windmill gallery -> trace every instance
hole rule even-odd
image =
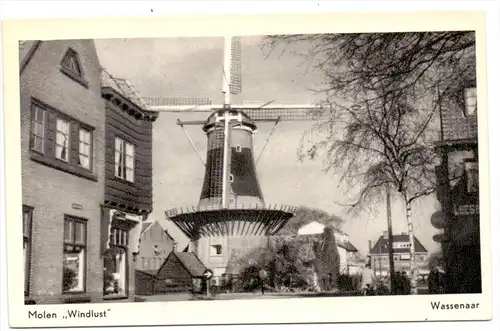
[[[224,39],[224,66],[222,72],[223,103],[217,105],[205,98],[180,98],[142,97],[128,81],[113,75],[101,65],[93,40],[29,41],[20,43],[21,114],[22,122],[24,295],[26,304],[73,303],[111,301],[135,301],[139,295],[189,293],[202,282],[210,292],[208,279],[219,287],[246,272],[239,258],[249,256],[249,250],[266,250],[290,239],[280,234],[297,212],[298,206],[276,203],[265,199],[258,174],[257,164],[277,125],[283,122],[308,122],[327,119],[331,110],[327,104],[299,104],[277,105],[270,101],[258,105],[246,103],[234,104],[230,97],[241,93],[241,39],[229,36]],[[162,165],[153,163],[153,140],[158,118],[167,113],[199,115],[200,119],[176,121],[204,167],[203,178],[197,205],[163,208],[168,202],[153,200],[154,174]],[[354,257],[357,251],[346,234],[328,222],[313,224],[311,219],[296,233],[291,237],[318,257],[319,251],[335,247],[336,266],[345,265],[347,274],[360,272],[366,261]],[[174,225],[188,240],[188,245],[179,249],[177,240],[151,216],[154,204],[164,215],[164,221]],[[260,122],[274,125],[259,154],[255,154],[254,139]],[[203,157],[185,127],[196,127],[205,137],[206,153]],[[313,262],[311,284],[324,292],[333,290],[320,275],[319,268]],[[458,215],[478,214],[478,206],[455,206],[453,212]],[[266,274],[261,266],[255,275],[260,275],[263,291]],[[29,318],[39,318],[39,312]],[[61,199],[50,198],[57,194]]]

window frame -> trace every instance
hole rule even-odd
[[[23,205],[23,252],[26,248],[25,254],[24,277],[24,294],[27,298],[30,294],[31,270],[32,242],[33,244],[33,220],[34,208],[30,206]],[[25,217],[28,217],[27,226],[25,223]]]
[[[114,175],[115,177],[132,184],[135,183],[136,167],[136,146],[128,140],[118,135],[115,135],[114,144]],[[132,159],[131,163],[132,167],[131,169],[127,164],[127,160],[130,156]],[[127,152],[127,146],[131,147],[133,154],[129,155]],[[131,170],[132,178],[127,175],[127,170]],[[117,142],[120,142],[120,148],[121,149],[117,150]]]
[[[97,177],[94,173],[94,164],[93,155],[95,135],[94,136],[95,128],[71,116],[66,114],[35,98],[32,97],[30,111],[30,146],[29,148],[31,160],[58,170],[66,172],[93,181],[97,181]],[[79,166],[79,146],[75,148],[74,143],[79,141],[79,132],[82,129],[90,133],[90,152],[89,168]],[[68,124],[67,161],[57,157],[57,124],[58,120],[66,121]],[[34,144],[35,124],[33,124],[37,111],[43,111],[44,124],[43,127],[43,151],[33,148]]]
[[[113,227],[111,228],[110,237],[110,245],[118,247],[127,249],[129,245],[130,235],[129,230],[124,229],[120,227]],[[117,237],[115,233],[119,233],[119,236]],[[116,238],[119,238],[119,240],[116,240]]]
[[[31,125],[30,130],[30,150],[37,153],[45,154],[45,150],[46,146],[45,140],[47,139],[47,110],[46,108],[35,103],[32,103],[30,110],[30,121]],[[35,127],[37,124],[42,126],[42,137],[36,135],[36,131]],[[41,150],[36,149],[36,138],[41,138]],[[36,120],[38,111],[42,111],[42,124]]]
[[[212,244],[211,247],[215,250],[215,254],[212,254],[212,249],[210,251],[210,256],[213,257],[219,257],[223,255],[222,251],[222,247],[223,248],[221,244]]]
[[[477,116],[478,105],[477,104],[477,87],[473,86],[469,86],[471,87],[464,88],[463,94],[464,102],[464,108],[463,113],[465,117],[472,117]],[[475,102],[473,105],[469,105],[469,100],[474,98]],[[474,108],[473,112],[470,112],[469,109],[472,108],[473,106]],[[469,95],[469,92],[473,92],[473,96]]]
[[[93,131],[86,128],[87,127],[80,126],[78,129],[78,151],[77,162],[78,166],[86,170],[90,170],[93,169]],[[88,167],[83,166],[81,161],[80,158],[81,155],[88,158]],[[81,134],[82,132],[87,133],[89,138],[89,139],[88,143],[81,140]],[[83,145],[88,146],[88,155],[86,155],[82,152],[81,148],[82,148],[82,143],[84,144]]]
[[[56,122],[55,141],[55,158],[58,160],[66,163],[70,163],[71,153],[71,128],[72,126],[70,121],[62,116],[56,115],[55,122]],[[58,147],[66,148],[66,159],[59,156],[57,151]],[[63,146],[58,143],[58,134],[66,135],[66,140]],[[66,125],[67,132],[65,133],[61,131],[58,127],[60,122]],[[62,155],[62,150],[61,153]]]
[[[87,289],[87,276],[88,234],[88,220],[86,219],[70,215],[64,215],[63,232],[63,255],[62,272],[61,291],[63,295],[72,295],[86,293]],[[64,282],[64,267],[66,255],[68,253],[74,253],[76,247],[83,249],[83,268],[82,275],[83,279],[82,283],[82,290],[74,291],[65,291],[63,286]],[[76,242],[76,237],[75,224],[77,223],[83,224],[84,234],[83,239],[83,243]],[[65,228],[68,221],[72,226],[71,241],[66,241]],[[72,252],[68,252],[67,246],[73,246]]]
[[[476,159],[472,159],[468,158],[470,159],[465,159],[463,160],[464,166],[464,176],[466,180],[466,190],[468,194],[478,194],[479,192],[479,165]],[[473,191],[471,188],[474,183],[475,181],[475,188]]]
[[[68,48],[64,54],[61,60],[60,65],[60,71],[69,78],[73,80],[83,86],[83,87],[88,89],[88,83],[85,78],[83,68],[78,53],[72,48]],[[76,72],[71,68],[66,65],[66,60],[69,58],[75,59],[74,60],[78,70]]]

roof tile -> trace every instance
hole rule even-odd
[[[190,274],[194,277],[202,277],[206,270],[206,268],[203,264],[194,253],[188,252],[173,252],[174,255],[178,257],[181,262],[186,268]]]

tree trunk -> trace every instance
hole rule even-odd
[[[415,255],[414,234],[413,228],[412,211],[411,203],[408,199],[406,193],[404,195],[406,211],[406,216],[407,220],[408,230],[410,249],[410,274],[411,290],[410,294],[417,294],[417,289],[418,269],[416,263]]]

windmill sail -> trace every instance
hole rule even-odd
[[[230,94],[236,95],[242,92],[242,78],[241,68],[242,70],[241,63],[241,37],[231,37],[231,44],[230,65],[231,63],[230,72]]]

